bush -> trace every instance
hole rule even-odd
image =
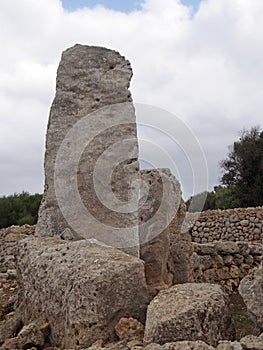
[[[31,225],[36,224],[38,216],[38,212],[42,196],[41,194],[36,194],[32,195],[26,192],[22,192],[21,194],[15,194],[8,196],[4,196],[0,198],[0,228],[4,228],[8,227],[12,225],[20,225],[29,224]]]

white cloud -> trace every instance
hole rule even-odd
[[[263,48],[262,44],[263,28],[263,0],[254,0],[250,2],[246,0],[203,0],[198,12],[193,16],[190,9],[180,4],[179,0],[146,0],[142,10],[127,14],[108,10],[102,7],[79,10],[71,13],[64,10],[59,0],[10,0],[0,4],[1,43],[0,70],[0,146],[1,178],[0,195],[25,190],[42,192],[43,182],[43,166],[44,138],[50,105],[54,94],[56,68],[60,59],[61,51],[77,42],[90,45],[105,46],[119,51],[131,61],[134,71],[134,77],[131,85],[134,101],[159,106],[177,115],[194,131],[203,147],[208,160],[210,179],[210,186],[216,184],[219,176],[218,161],[226,155],[227,145],[232,143],[240,129],[262,123],[263,90],[262,86],[263,66]],[[186,197],[190,193],[190,187],[184,183]],[[182,178],[189,178],[188,174],[181,174]]]

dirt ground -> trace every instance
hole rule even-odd
[[[250,319],[247,314],[247,310],[243,300],[237,290],[235,291],[234,291],[230,297],[230,303],[233,321],[235,326],[236,332],[236,339],[239,340],[247,335],[259,335],[257,332],[254,324]]]

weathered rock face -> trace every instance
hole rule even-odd
[[[167,290],[161,291],[151,302],[147,311],[147,316],[145,329],[144,342],[148,344],[152,342],[163,344],[167,342],[183,340],[201,340],[211,345],[216,345],[220,339],[232,339],[234,334],[229,307],[229,298],[223,291],[220,286],[207,284],[187,283],[173,286]]]
[[[18,271],[18,277],[20,288],[19,297],[21,312],[24,324],[34,321],[39,323],[49,322],[51,333],[50,338],[51,344],[63,347],[89,346],[98,339],[111,340],[115,337],[114,328],[121,317],[133,317],[139,320],[144,321],[148,298],[148,294],[144,274],[144,265],[142,261],[121,251],[114,248],[92,243],[88,240],[72,242],[68,242],[54,238],[33,237],[20,241],[17,246],[15,253]]]
[[[186,206],[182,199],[175,218],[171,222],[169,227],[170,233],[170,247],[171,255],[174,267],[173,284],[193,282],[194,278],[194,271],[193,248],[191,236],[188,229],[184,228],[183,226],[186,214]]]
[[[45,337],[43,333],[37,325],[33,323],[32,323],[28,325],[24,327],[23,327],[16,337],[8,339],[7,338],[1,348],[6,350],[23,349],[29,349],[33,347],[40,348],[44,346],[45,341]]]
[[[239,292],[243,299],[247,307],[248,313],[252,320],[260,330],[263,330],[263,266],[261,266],[252,270],[241,282],[239,286]]]
[[[137,221],[137,215],[123,210],[124,202],[131,198],[131,182],[137,174],[138,166],[138,147],[136,135],[136,120],[129,87],[132,72],[130,63],[117,52],[105,48],[76,45],[64,52],[58,70],[57,78],[56,95],[51,108],[46,140],[45,169],[45,190],[39,213],[39,218],[36,229],[36,234],[42,236],[53,236],[60,235],[67,227],[71,227],[79,237],[90,238],[94,237],[112,246],[117,246],[119,241],[119,247],[138,245],[138,233],[136,228],[120,236],[115,237],[116,228],[124,229],[136,225]],[[133,199],[137,205],[137,198],[135,193]],[[111,208],[107,207],[110,203]]]
[[[115,331],[117,335],[120,340],[135,340],[142,341],[143,339],[144,331],[144,327],[142,323],[141,323],[137,320],[130,317],[131,318],[121,318],[115,327]]]
[[[241,344],[243,349],[258,350],[262,350],[263,348],[263,339],[262,337],[258,337],[251,335],[245,337],[240,340],[240,344]]]
[[[8,278],[8,271],[15,271],[15,263],[13,253],[13,248],[17,241],[21,239],[25,238],[30,235],[33,235],[35,230],[35,226],[23,225],[25,226],[13,226],[0,230],[0,274],[7,274]]]
[[[170,249],[170,243],[169,224],[177,213],[181,200],[181,191],[179,182],[175,178],[168,169],[158,169],[154,170],[145,170],[140,172],[141,180],[148,188],[148,193],[147,200],[143,195],[140,200],[139,219],[140,225],[139,229],[141,246],[140,247],[140,256],[145,262],[145,269],[146,279],[151,296],[155,296],[159,290],[167,288],[171,286],[173,281],[174,269]]]

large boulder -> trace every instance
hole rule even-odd
[[[50,341],[52,345],[70,348],[78,346],[85,347],[89,346],[98,339],[111,340],[115,337],[114,328],[121,317],[133,317],[143,322],[145,318],[146,309],[148,301],[148,294],[144,272],[144,263],[140,260],[119,250],[89,240],[69,242],[53,238],[33,237],[20,241],[15,250],[18,273],[20,309],[24,325],[34,321],[38,324],[48,322],[50,326]]]
[[[190,283],[176,285],[164,291],[162,291],[152,300],[148,308],[145,330],[144,341],[146,344],[153,343],[165,344],[163,343],[185,340],[201,340],[211,345],[217,345],[218,341],[222,339],[232,339],[234,335],[234,329],[232,323],[229,306],[229,298],[218,285]]]
[[[262,265],[257,268],[253,269],[245,278],[243,278],[239,286],[239,292],[243,299],[246,305],[248,313],[250,317],[255,324],[259,329],[263,330],[263,267]]]

